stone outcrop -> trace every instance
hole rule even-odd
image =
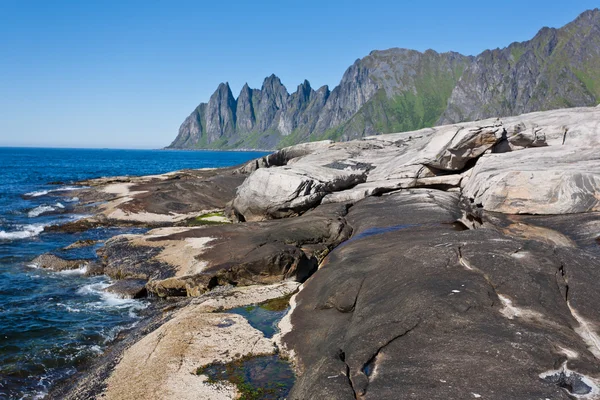
[[[147,293],[145,286],[147,280],[141,279],[123,279],[117,281],[104,289],[107,293],[111,293],[116,295],[121,298],[126,299],[134,299],[146,297]]]
[[[230,284],[245,285],[274,283],[286,279],[305,281],[316,269],[318,264],[330,250],[348,238],[351,232],[345,221],[346,207],[337,203],[320,207],[298,218],[257,223],[235,224],[189,228],[184,227],[155,229],[143,235],[121,235],[108,240],[101,253],[107,274],[116,279],[134,278],[148,281],[146,287],[152,293],[162,297],[182,295],[197,296],[217,286]]]
[[[242,216],[244,221],[258,221],[268,219],[287,217],[297,215],[319,204],[322,199],[328,194],[350,188],[366,180],[366,170],[353,170],[349,171],[325,167],[304,165],[294,165],[293,167],[287,166],[256,170],[239,188],[232,205],[238,215]]]
[[[31,261],[34,266],[59,272],[61,271],[65,271],[81,269],[85,268],[88,264],[88,261],[84,260],[72,260],[64,259],[55,255],[46,253],[48,254],[43,254],[37,257]]]
[[[600,379],[599,351],[587,321],[597,321],[599,301],[595,288],[600,259],[570,248],[554,248],[532,241],[520,241],[486,229],[471,231],[458,230],[452,223],[459,216],[458,196],[432,190],[414,190],[379,198],[366,199],[354,206],[347,217],[354,230],[352,238],[332,252],[295,298],[288,331],[282,338],[288,352],[296,356],[299,378],[288,399],[396,399],[400,393],[410,398],[446,399],[451,391],[458,398],[539,398],[568,399],[571,395],[592,393]],[[560,377],[560,369],[591,386],[564,385],[566,376]]]
[[[600,156],[596,150],[566,147],[549,147],[505,154],[489,154],[479,160],[464,188],[463,195],[477,206],[489,211],[511,214],[573,214],[600,210]]]

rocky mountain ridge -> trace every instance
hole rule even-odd
[[[291,95],[276,75],[268,76],[260,89],[252,89],[246,84],[236,99],[227,83],[222,83],[207,103],[200,104],[182,124],[178,135],[168,148],[183,149],[272,149],[303,142],[323,139],[348,140],[376,134],[408,131],[438,125],[497,116],[510,116],[533,111],[596,105],[600,98],[600,9],[583,12],[575,21],[559,29],[543,28],[532,40],[513,44],[503,49],[487,50],[475,57],[465,56],[454,52],[440,53],[430,50],[423,52],[398,48],[372,52],[349,67],[333,91],[327,85],[315,90],[306,79]]]

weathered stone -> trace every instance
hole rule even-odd
[[[333,142],[329,140],[315,142],[303,143],[281,149],[264,157],[250,161],[240,169],[240,172],[247,173],[251,173],[260,168],[266,168],[276,166],[285,166],[290,160],[314,153],[315,151],[327,149]]]
[[[48,269],[59,272],[60,271],[75,270],[84,268],[88,264],[88,260],[70,260],[64,259],[52,254],[47,253],[41,255],[37,257],[31,261],[32,264],[40,268]]]
[[[145,297],[147,293],[145,285],[146,285],[146,281],[142,279],[123,279],[125,280],[120,280],[107,287],[104,289],[106,292],[114,294],[122,298],[127,299],[135,299]]]
[[[480,156],[486,151],[491,148],[503,138],[504,130],[502,124],[498,121],[487,124],[483,121],[476,123],[472,123],[459,126],[451,126],[438,128],[427,146],[420,155],[422,159],[420,163],[429,167],[441,170],[457,171],[461,170],[466,166],[467,162]]]
[[[489,154],[479,160],[464,188],[463,195],[473,203],[489,211],[513,214],[563,214],[600,211],[600,157],[596,150],[567,146],[552,146],[502,154]]]
[[[198,368],[216,362],[228,362],[246,356],[266,354],[273,354],[276,349],[272,341],[265,338],[261,332],[250,326],[244,318],[236,314],[218,313],[213,311],[247,305],[287,295],[296,289],[297,284],[283,283],[278,285],[237,288],[219,293],[212,293],[183,308],[175,317],[158,328],[127,349],[106,382],[106,389],[100,398],[109,400],[148,399],[235,399],[238,391],[233,385],[225,382],[214,385],[208,382],[206,377],[196,373]]]
[[[350,188],[366,180],[366,174],[364,170],[347,171],[317,166],[301,165],[296,165],[292,167],[287,166],[256,170],[240,187],[232,205],[236,213],[246,221],[258,221],[297,215],[318,205],[323,197],[330,193]]]
[[[183,295],[197,296],[216,286],[225,284],[250,285],[258,283],[269,284],[285,279],[304,281],[316,270],[318,264],[330,250],[348,238],[351,231],[344,219],[346,209],[345,205],[333,204],[320,207],[297,218],[263,222],[188,228],[179,227],[155,229],[144,235],[122,235],[107,241],[103,253],[107,274],[118,279],[129,277],[148,279],[147,290],[162,297]]]
[[[326,260],[292,300],[293,310],[282,340],[286,352],[296,358],[299,377],[288,399],[397,399],[400,393],[405,398],[447,399],[450,392],[454,398],[517,399],[547,398],[568,399],[575,389],[539,377],[562,366],[597,385],[600,378],[600,368],[597,361],[600,354],[596,340],[598,329],[594,323],[600,316],[600,300],[595,285],[600,276],[600,260],[578,249],[560,248],[556,250],[538,242],[513,239],[491,230],[458,231],[452,223],[460,213],[456,195],[433,191],[416,190],[365,200],[353,206],[347,218],[354,228],[352,238],[329,254]]]

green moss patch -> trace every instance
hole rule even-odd
[[[203,214],[203,215],[193,218],[184,221],[184,226],[193,226],[216,225],[222,225],[230,222],[218,221],[214,221],[209,218],[218,217],[225,218],[224,212],[215,212],[213,213]]]

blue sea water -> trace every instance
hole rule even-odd
[[[119,233],[144,231],[131,228],[94,229],[83,233],[69,234],[43,231],[45,226],[63,223],[81,217],[72,211],[78,197],[64,197],[65,189],[76,188],[76,181],[104,176],[157,174],[187,168],[223,167],[239,164],[266,154],[258,152],[234,152],[76,149],[0,148],[0,399],[27,399],[42,398],[54,383],[71,375],[85,362],[101,354],[121,330],[135,326],[147,304],[145,300],[125,300],[107,294],[101,290],[111,283],[107,277],[87,277],[80,271],[57,273],[36,268],[30,261],[41,253],[52,252],[65,258],[94,258],[98,246],[66,251],[60,249],[78,240],[85,239],[105,240]]]

